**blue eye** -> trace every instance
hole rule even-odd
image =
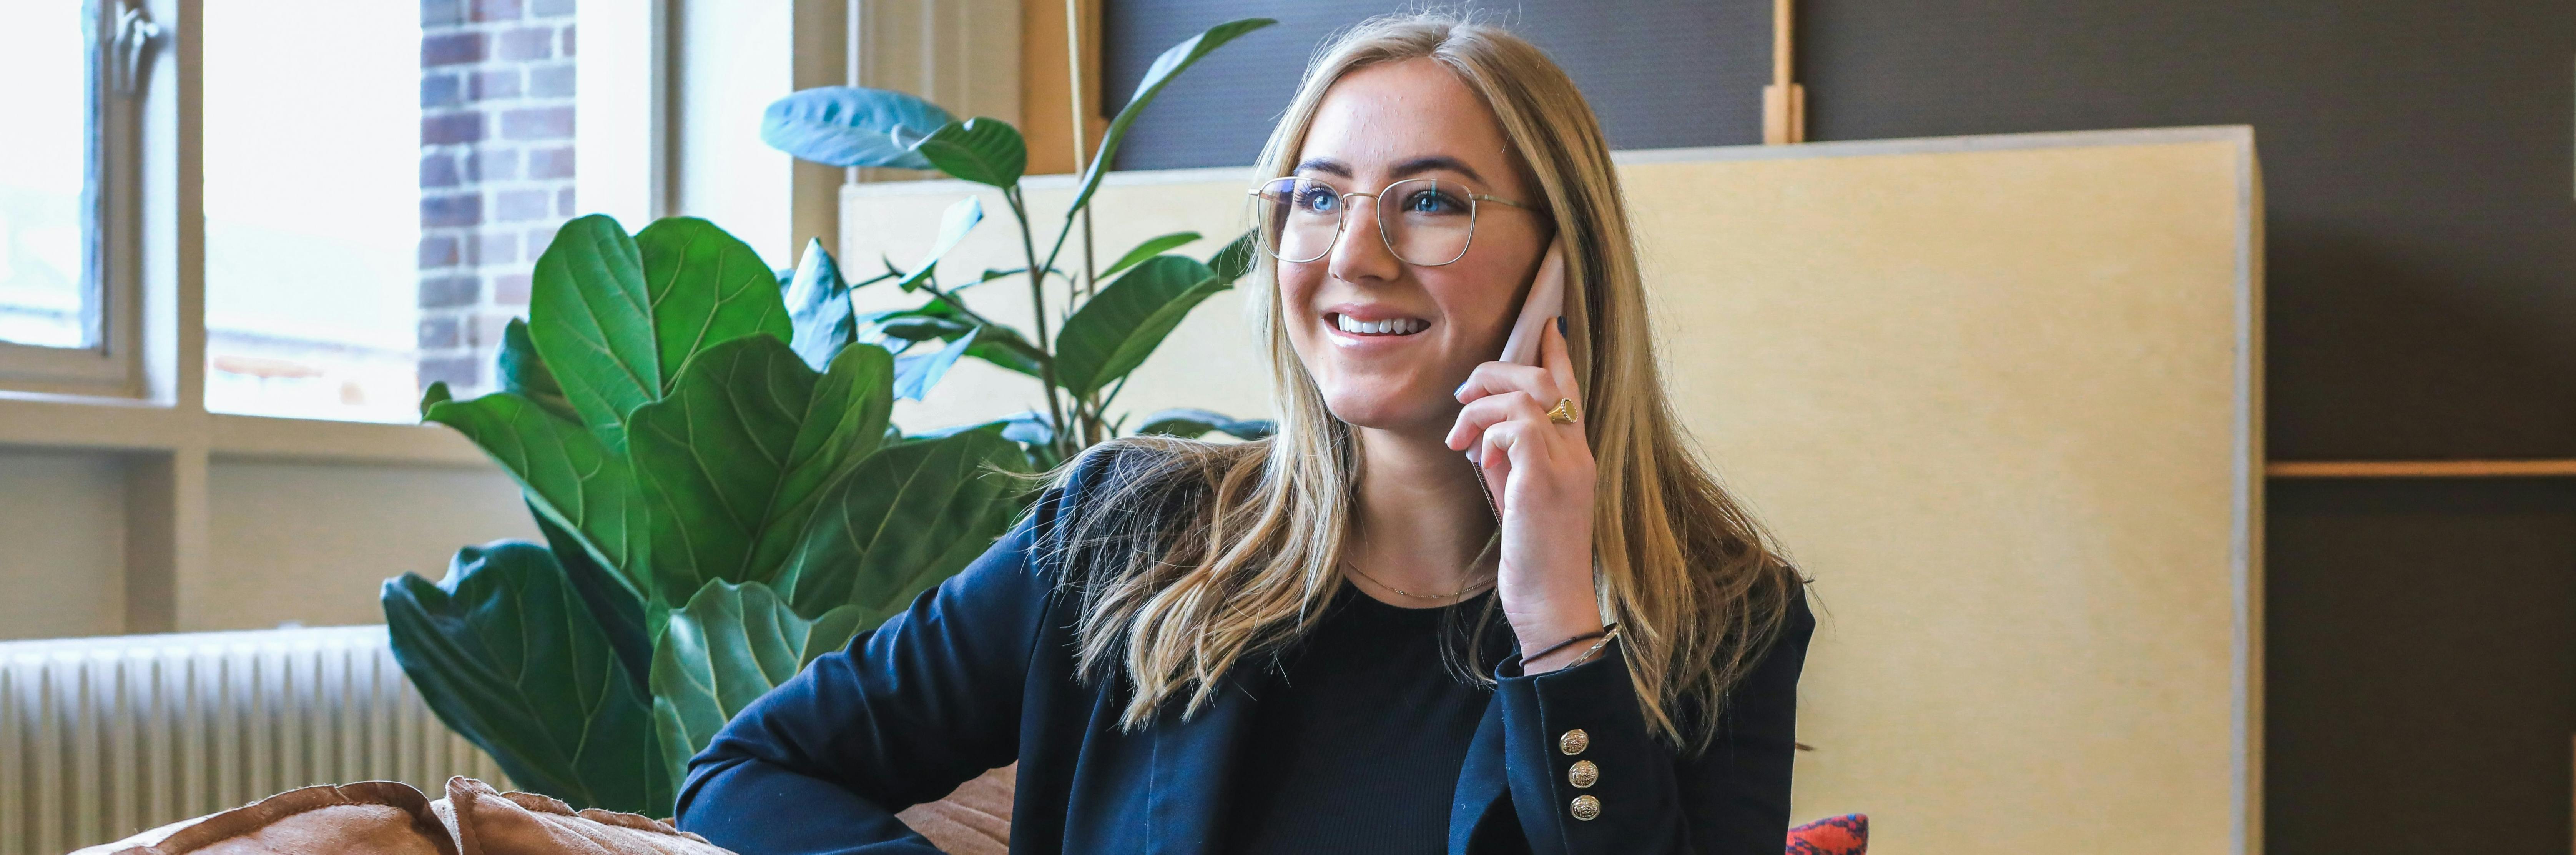
[[[1341,200],[1338,194],[1329,188],[1314,187],[1301,190],[1297,197],[1297,207],[1302,210],[1318,213],[1330,214],[1339,210]]]
[[[1408,214],[1433,215],[1463,214],[1467,209],[1463,200],[1453,195],[1434,189],[1425,189],[1410,193],[1404,198],[1403,209]]]

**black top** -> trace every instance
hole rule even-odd
[[[1253,693],[1259,702],[1242,745],[1241,773],[1227,822],[1226,852],[1256,855],[1350,852],[1434,855],[1445,850],[1452,799],[1469,745],[1491,699],[1490,689],[1464,680],[1443,663],[1444,612],[1452,635],[1461,638],[1484,608],[1489,592],[1449,606],[1416,609],[1388,605],[1345,583],[1310,634],[1281,658]]]

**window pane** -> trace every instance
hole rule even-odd
[[[493,356],[508,318],[525,314],[532,261],[573,209],[574,0],[421,0],[417,3],[350,3],[325,0],[206,0],[206,151],[208,234],[209,408],[222,412],[395,421],[413,421],[422,386],[444,380],[460,399],[491,390]]]
[[[0,183],[0,342],[81,349],[96,344],[95,306],[83,236],[90,223],[84,199],[89,172],[88,86],[89,70],[84,4],[75,0],[12,3],[0,8],[0,98]]]
[[[422,36],[417,6],[325,0],[208,0],[204,7],[204,148],[206,239],[207,406],[216,412],[395,421],[416,420],[415,273],[420,197],[414,172],[421,112],[415,99]]]

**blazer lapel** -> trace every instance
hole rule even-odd
[[[1185,721],[1166,720],[1153,726],[1145,837],[1149,854],[1158,855],[1211,855],[1217,851],[1226,806],[1230,803],[1241,741],[1248,730],[1256,703],[1245,689],[1242,674],[1251,668],[1239,665],[1220,678],[1221,688],[1198,714]]]
[[[1508,790],[1504,767],[1503,722],[1501,701],[1496,699],[1490,702],[1471,741],[1456,788],[1448,826],[1449,836],[1447,851],[1450,855],[1466,855],[1478,826],[1496,803],[1505,797]]]

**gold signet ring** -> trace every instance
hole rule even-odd
[[[1551,422],[1559,424],[1576,424],[1579,420],[1575,410],[1574,402],[1569,398],[1561,398],[1547,413]]]

